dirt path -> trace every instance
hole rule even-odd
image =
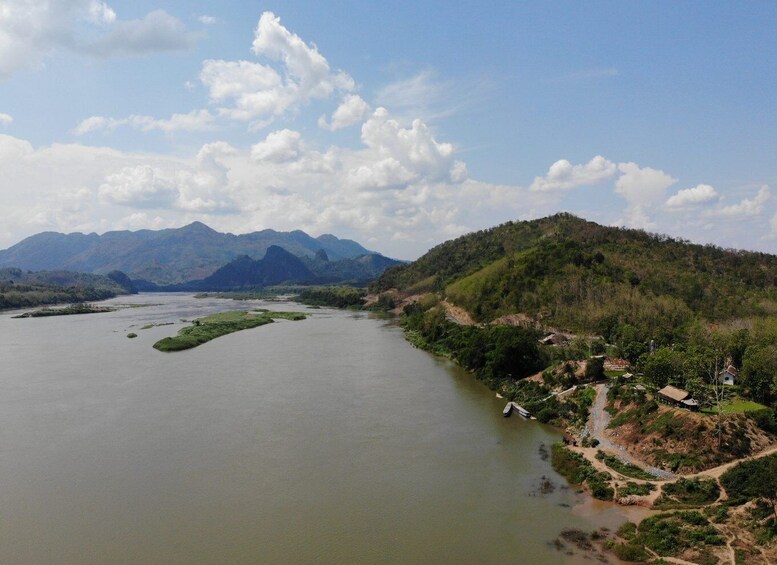
[[[594,386],[597,394],[591,409],[587,430],[590,436],[600,442],[598,448],[617,457],[621,462],[635,465],[656,476],[658,480],[669,480],[676,479],[677,475],[668,471],[651,466],[633,456],[623,447],[613,442],[606,431],[610,421],[610,416],[606,409],[608,385],[604,384],[599,384]]]
[[[703,471],[691,475],[687,475],[686,478],[703,477],[709,477],[719,479],[722,474],[739,463],[742,462],[760,458],[777,453],[777,445],[774,445],[754,455],[741,459],[735,460],[731,462]]]
[[[452,321],[460,325],[475,325],[476,322],[466,310],[445,300],[441,303],[446,311],[448,318]]]

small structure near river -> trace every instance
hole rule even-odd
[[[691,397],[693,396],[689,392],[671,385],[668,385],[657,391],[657,398],[668,404],[679,407],[688,409],[694,411],[699,409],[699,402]]]

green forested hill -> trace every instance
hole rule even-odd
[[[32,307],[47,304],[73,303],[102,300],[124,294],[132,294],[138,292],[125,274],[117,270],[106,275],[99,275],[62,271],[27,272],[14,268],[0,268],[0,309]]]
[[[429,291],[440,292],[450,301],[466,309],[479,321],[489,321],[500,316],[515,313],[525,313],[544,324],[597,333],[609,338],[630,325],[644,337],[670,343],[679,328],[696,318],[715,321],[777,313],[777,256],[761,253],[727,250],[708,245],[703,246],[637,230],[601,226],[567,214],[559,214],[551,217],[525,222],[512,222],[460,237],[437,246],[415,262],[387,270],[373,285],[372,290],[381,292],[394,287],[407,294]]]

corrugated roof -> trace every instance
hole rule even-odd
[[[689,397],[691,395],[686,391],[678,388],[671,385],[668,385],[658,391],[658,394],[676,401],[680,402]]]

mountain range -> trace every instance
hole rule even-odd
[[[95,234],[44,232],[27,238],[8,249],[0,251],[0,267],[13,267],[31,271],[72,271],[101,274],[117,271],[125,273],[134,281],[147,282],[153,285],[174,285],[196,280],[204,280],[229,263],[244,256],[255,261],[262,259],[271,246],[277,246],[292,255],[308,261],[308,269],[317,265],[321,268],[320,276],[324,279],[332,272],[339,281],[341,268],[334,265],[343,260],[342,271],[351,274],[346,279],[368,280],[378,275],[372,267],[376,264],[394,264],[399,263],[374,253],[354,241],[327,234],[314,238],[302,231],[280,232],[268,229],[241,235],[217,232],[199,221],[176,229],[128,231],[112,231],[101,235]],[[364,265],[361,270],[353,266]]]

